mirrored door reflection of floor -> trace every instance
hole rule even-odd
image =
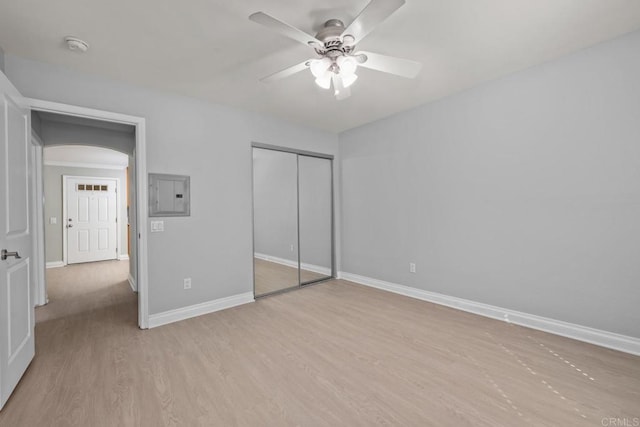
[[[98,315],[102,312],[117,312],[122,321],[137,323],[137,295],[132,290],[128,281],[129,261],[113,261],[98,262],[68,265],[64,267],[46,270],[47,283],[48,305],[36,308],[36,323],[41,323],[53,320],[85,315]]]
[[[254,258],[255,274],[255,294],[259,296],[273,292],[298,286],[298,269],[296,268],[258,258]],[[315,281],[327,277],[327,275],[303,269],[300,269],[300,279],[302,283]]]

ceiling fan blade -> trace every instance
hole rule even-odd
[[[405,0],[371,0],[369,3],[346,29],[342,34],[352,36],[354,41],[350,44],[357,44],[372,31],[376,26],[387,18],[400,7],[405,4]]]
[[[358,58],[359,66],[408,78],[415,78],[422,68],[422,64],[418,62],[406,59],[368,52],[362,51],[353,55]]]
[[[272,74],[259,80],[265,83],[270,83],[290,76],[306,69],[309,67],[310,60],[308,60]]]
[[[306,33],[263,12],[257,12],[249,16],[249,19],[266,27],[273,31],[304,44],[313,46],[318,45],[323,46],[323,43],[318,40],[314,37]]]

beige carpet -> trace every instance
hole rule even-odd
[[[36,325],[36,357],[0,416],[1,427],[88,426],[466,426],[602,426],[603,418],[635,420],[640,414],[640,358],[342,281],[334,281],[263,299],[249,304],[146,331],[136,327],[136,297],[129,289],[117,264],[105,264],[102,272],[87,273],[82,266],[55,271],[63,288],[79,290],[74,295],[92,304],[81,309],[60,299],[54,316]],[[88,284],[89,276],[98,280]]]

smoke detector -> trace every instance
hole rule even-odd
[[[87,51],[89,47],[88,43],[82,40],[75,37],[68,36],[64,39],[67,46],[71,51],[75,51],[83,53]]]

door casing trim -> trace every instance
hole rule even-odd
[[[131,125],[135,127],[135,156],[136,178],[136,221],[138,237],[137,242],[137,274],[138,296],[138,324],[141,329],[149,329],[148,260],[148,243],[147,239],[148,217],[148,201],[146,150],[146,119],[141,117],[78,106],[30,98],[24,98],[27,108],[37,111],[48,112],[86,118]],[[39,243],[44,245],[44,235],[38,237]],[[36,197],[42,197],[41,193]]]

